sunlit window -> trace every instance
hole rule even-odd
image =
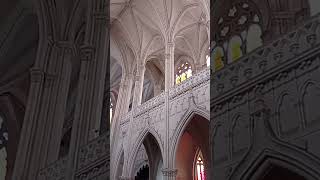
[[[221,47],[218,47],[214,48],[211,54],[213,55],[211,55],[213,58],[213,62],[214,70],[216,71],[222,69],[224,66],[223,60],[224,56],[224,52],[222,48]]]
[[[241,2],[234,2],[225,13],[215,22],[217,26],[216,30],[212,33],[214,38],[211,44],[212,49],[211,53],[213,72],[221,69],[225,66],[234,62],[238,60],[245,55],[255,50],[263,45],[263,38],[262,19],[261,14],[257,8],[255,4],[247,1]],[[313,0],[318,1],[320,0]]]
[[[238,36],[236,36],[232,38],[231,39],[229,43],[229,47],[228,52],[229,53],[228,62],[231,63],[237,60],[243,55],[241,47],[242,45],[242,41],[240,37]]]
[[[261,39],[262,33],[261,27],[257,24],[254,24],[249,27],[246,40],[247,44],[246,43],[247,53],[248,53],[263,45],[262,38]]]
[[[210,56],[208,54],[206,57],[206,61],[207,67],[210,67]]]
[[[111,98],[110,101],[110,125],[112,121],[113,109],[113,104]]]
[[[202,155],[202,154],[199,150],[198,156],[197,154],[196,166],[196,170],[195,168],[196,174],[195,180],[204,180],[206,179],[205,176],[204,163]]]
[[[190,64],[186,62],[187,63],[183,63],[177,68],[176,73],[177,71],[176,76],[176,84],[179,84],[192,76],[192,71],[191,66]]]

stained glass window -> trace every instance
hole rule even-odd
[[[176,84],[179,84],[192,76],[192,72],[191,65],[189,63],[185,62],[186,63],[183,63],[177,68],[176,73],[177,71],[176,76]]]
[[[197,156],[196,165],[196,179],[194,180],[205,180],[204,162],[203,161],[202,152],[201,154],[200,150]]]
[[[225,12],[219,19],[220,20],[214,22],[213,41],[214,43],[210,44],[214,51],[211,51],[211,58],[213,58],[213,70],[216,71],[223,68],[223,67],[236,61],[246,54],[251,52],[263,44],[262,33],[263,35],[263,30],[261,27],[262,22],[261,14],[256,4],[252,2],[246,1],[242,1],[231,3]]]
[[[221,47],[217,47],[213,49],[211,57],[212,55],[213,59],[213,64],[215,72],[216,71],[223,68],[224,65],[223,60],[224,56],[224,52],[222,48]]]
[[[229,63],[231,63],[235,61],[241,57],[242,57],[243,53],[242,52],[241,45],[242,47],[242,41],[240,37],[239,36],[235,36],[230,40],[229,45],[228,53],[229,55],[228,59]]]
[[[261,28],[258,24],[254,24],[249,27],[246,39],[247,45],[246,43],[246,47],[247,53],[248,53],[254,50],[259,47],[263,44],[261,36],[262,36],[262,32]]]

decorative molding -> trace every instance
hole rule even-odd
[[[163,169],[162,172],[164,176],[169,177],[176,177],[178,172],[178,170],[176,169]]]
[[[45,74],[43,70],[41,69],[35,68],[31,68],[30,71],[31,78],[31,82],[36,83],[38,83],[43,82]]]
[[[80,53],[81,61],[92,61],[94,57],[95,50],[94,46],[90,45],[83,45],[85,46],[81,46],[80,49]]]

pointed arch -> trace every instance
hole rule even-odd
[[[134,172],[133,173],[134,167],[134,162],[135,160],[140,147],[142,146],[144,141],[147,137],[149,135],[154,138],[160,150],[161,156],[163,160],[164,154],[163,143],[161,143],[162,141],[160,136],[154,129],[147,127],[149,128],[145,128],[139,135],[134,146],[133,145],[132,150],[129,156],[128,165],[128,172],[127,172],[129,176],[132,176]]]
[[[248,149],[250,145],[250,128],[249,130],[250,123],[249,116],[243,113],[238,113],[234,115],[232,119],[231,126],[229,129],[229,130],[231,134],[231,144],[230,142],[232,156],[241,155],[243,155],[244,151]]]
[[[204,118],[204,119],[208,120],[209,123],[210,119],[210,112],[207,112],[209,111],[198,108],[193,108],[195,109],[190,109],[184,114],[176,127],[176,128],[173,135],[172,136],[170,142],[170,146],[168,147],[171,147],[170,152],[170,157],[173,157],[170,159],[176,159],[176,154],[178,147],[179,142],[186,128],[195,116],[197,115]],[[174,164],[171,165],[174,166]]]
[[[288,135],[292,133],[300,127],[301,123],[299,109],[297,106],[297,99],[293,97],[292,92],[286,90],[282,92],[281,92],[277,98],[275,111],[276,113],[277,133],[279,136],[283,136]]]
[[[305,163],[298,159],[294,156],[290,156],[290,154],[276,151],[268,149],[263,150],[256,158],[252,159],[251,163],[240,163],[238,167],[237,166],[235,170],[230,177],[234,179],[245,180],[253,180],[257,179],[264,174],[267,169],[273,166],[278,166],[289,170],[305,178],[305,180],[316,180],[320,178],[320,175],[318,170]]]
[[[224,67],[224,63],[225,53],[223,49],[224,48],[217,46],[219,47],[215,47],[211,53],[211,59],[212,57],[211,61],[213,61],[212,66],[213,64],[214,71],[217,71],[223,68]]]
[[[310,126],[320,118],[320,114],[318,108],[320,104],[320,87],[317,82],[309,79],[310,80],[305,81],[305,83],[301,86],[300,91],[300,102],[302,102],[302,114],[303,122],[305,126]]]
[[[251,52],[257,48],[263,45],[262,36],[262,30],[259,24],[253,24],[249,26],[246,39],[246,53],[250,53]]]
[[[242,38],[241,40],[240,36],[233,36],[230,40],[228,44],[228,63],[231,63],[237,60],[241,57],[242,57],[244,53],[243,53],[242,49],[243,43]]]

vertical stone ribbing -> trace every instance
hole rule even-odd
[[[97,0],[95,1],[88,1],[88,7],[85,40],[85,44],[82,48],[82,58],[79,85],[79,93],[77,99],[77,103],[75,112],[75,116],[73,124],[71,139],[69,154],[68,169],[66,179],[71,180],[73,179],[77,169],[77,161],[79,148],[84,145],[99,135],[100,124],[101,120],[103,100],[105,89],[105,81],[107,68],[109,41],[109,21],[108,6],[106,0]]]
[[[69,63],[74,51],[73,43],[64,41],[53,41],[48,40],[48,45],[45,52],[46,67],[38,68],[33,68],[31,71],[31,84],[29,97],[24,124],[21,135],[21,141],[18,149],[16,165],[14,172],[13,179],[36,179],[38,171],[56,160],[57,160],[60,146],[60,140],[62,131],[64,116],[64,109],[66,102],[66,98],[68,91],[70,75]]]
[[[137,108],[137,106],[141,105],[143,92],[144,75],[145,73],[145,65],[143,64],[138,64],[137,66],[137,70],[135,78],[135,84],[133,98],[133,109]]]

